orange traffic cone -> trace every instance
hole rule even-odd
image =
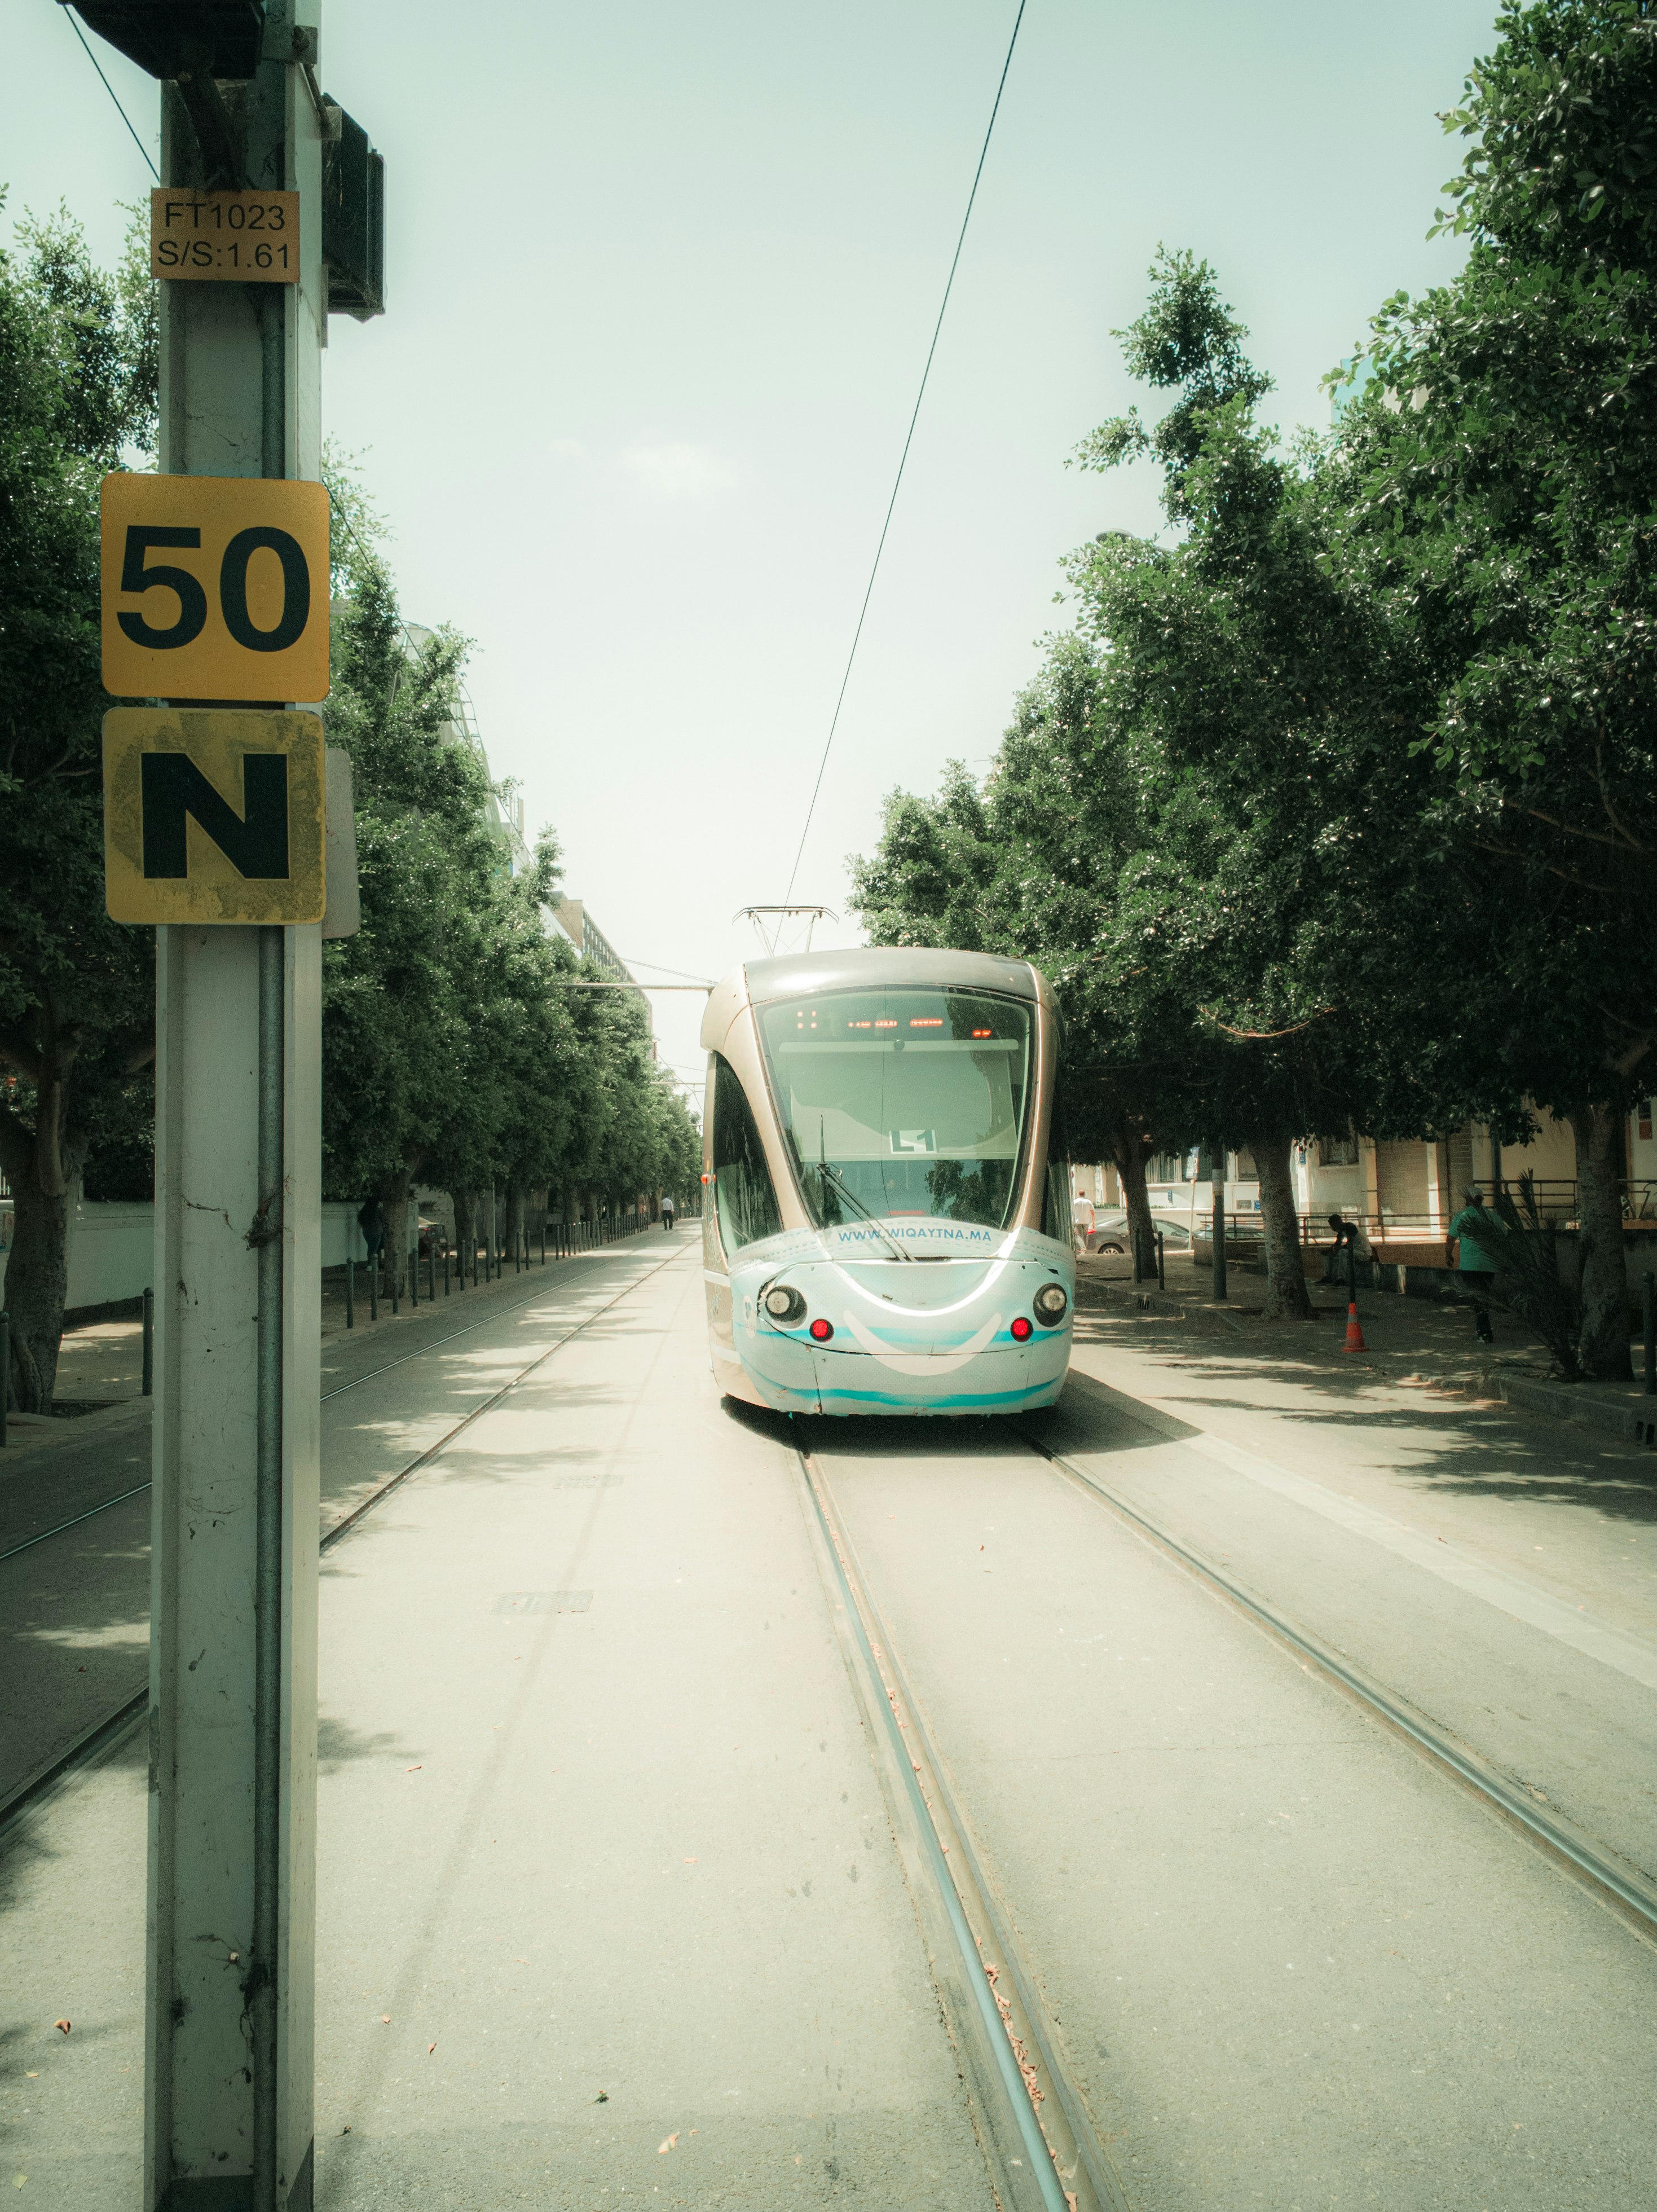
[[[1355,1299],[1349,1301],[1347,1324],[1344,1349],[1349,1352],[1367,1351],[1367,1346],[1361,1327]]]

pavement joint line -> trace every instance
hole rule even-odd
[[[1047,2212],[1125,2212],[1126,2199],[1093,2142],[1083,2102],[1057,2063],[1032,1984],[991,1899],[969,1838],[943,1781],[944,1767],[905,1682],[839,1516],[818,1455],[793,1447],[864,1668],[922,1845],[1000,2082]],[[1054,2092],[1056,2144],[1025,2073],[1032,2045],[1039,2063],[1034,2070]],[[1001,1951],[1000,1970],[989,1967],[971,1924],[968,1905]],[[928,1784],[944,1810],[942,1822],[928,1793]],[[998,1984],[1002,1972],[1013,1985],[1005,1996]]]
[[[557,1351],[677,1258],[677,1249],[631,1281],[549,1346],[427,1449],[372,1492],[350,1512],[319,1537],[319,1555],[346,1534],[377,1504],[446,1448],[464,1430],[500,1402]],[[81,1737],[0,1802],[0,1831],[8,1827],[83,1764],[112,1749],[147,1717],[150,1695],[147,1688],[84,1732]]]
[[[1384,1548],[1438,1578],[1651,1689],[1657,1690],[1657,1647],[1570,1604],[1521,1575],[1490,1566],[1443,1538],[1425,1535],[1409,1524],[1293,1472],[1208,1428],[1115,1388],[1082,1370],[1071,1377],[1166,1440],[1183,1446]]]
[[[1518,1830],[1642,1940],[1657,1944],[1657,1887],[1564,1817],[1542,1810],[1483,1759],[1314,1635],[1224,1572],[1217,1565],[1164,1528],[1071,1458],[1020,1427],[1018,1433],[1032,1451],[1115,1514],[1349,1695]]]

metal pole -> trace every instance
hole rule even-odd
[[[443,1259],[443,1272],[444,1294],[446,1299],[451,1291],[450,1276],[450,1253],[448,1243],[446,1237],[444,1246]]]
[[[1165,1232],[1159,1230],[1156,1233],[1156,1274],[1159,1288],[1166,1289],[1165,1270]]]
[[[10,1392],[9,1336],[9,1314],[0,1310],[0,1449],[7,1444],[7,1419]]]
[[[1652,1271],[1646,1271],[1642,1276],[1642,1292],[1644,1353],[1644,1395],[1657,1395],[1657,1295],[1654,1295],[1657,1282]]]
[[[1224,1301],[1228,1296],[1225,1242],[1225,1150],[1223,1146],[1217,1148],[1211,1174],[1212,1206],[1212,1295],[1216,1301]]]
[[[401,1260],[390,1253],[388,1238],[387,1251],[387,1269],[390,1284],[391,1309],[394,1317],[400,1313],[399,1301],[401,1283]]]
[[[355,1328],[355,1259],[348,1253],[345,1263],[344,1287],[345,1296],[346,1326],[349,1330]]]
[[[141,1395],[148,1398],[153,1395],[153,1364],[155,1301],[153,1287],[146,1287],[143,1296],[142,1333],[142,1366]]]
[[[283,1255],[282,1210],[285,1164],[285,935],[280,926],[258,931],[258,1219],[262,1225],[258,1256],[253,1917],[248,1999],[252,2057],[254,2212],[275,2212],[277,2195],[277,2027],[281,1843],[282,1720]]]

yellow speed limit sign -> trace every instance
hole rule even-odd
[[[106,690],[124,696],[274,702],[321,700],[329,691],[329,495],[320,483],[280,479],[115,474],[104,478],[101,504],[102,677]]]
[[[323,724],[313,713],[178,708],[112,709],[105,717],[103,735],[106,907],[112,921],[141,924],[278,925],[319,922],[325,913],[325,772]]]

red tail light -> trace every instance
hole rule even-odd
[[[826,1342],[832,1340],[835,1333],[831,1323],[825,1318],[818,1317],[810,1323],[810,1333],[813,1339],[819,1342]]]
[[[1032,1334],[1032,1324],[1029,1319],[1022,1315],[1012,1319],[1010,1326],[1012,1337],[1021,1343],[1028,1340]]]

